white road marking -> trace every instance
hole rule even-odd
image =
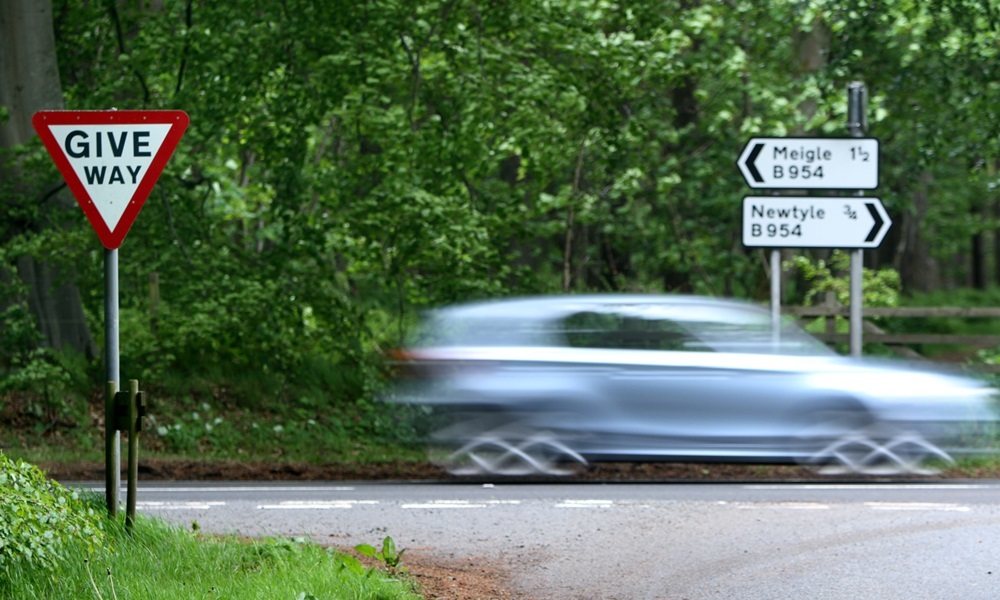
[[[277,504],[263,504],[257,505],[257,509],[264,510],[318,510],[341,509],[349,509],[359,505],[376,505],[379,501],[359,500],[335,500],[331,501],[281,501]]]
[[[801,510],[827,510],[831,507],[826,504],[815,502],[803,502],[787,501],[789,502],[767,503],[736,503],[736,507],[740,509],[778,509]]]
[[[759,490],[890,490],[910,489],[917,490],[957,490],[990,489],[997,487],[993,485],[971,484],[762,484],[758,485],[744,485],[742,489]]]
[[[206,510],[216,506],[224,506],[226,503],[222,501],[207,501],[203,502],[197,501],[178,502],[156,501],[136,501],[136,508],[159,510]]]
[[[863,505],[872,510],[893,511],[933,511],[966,512],[971,511],[970,507],[953,503],[911,502],[864,502]],[[790,501],[786,502],[762,502],[730,503],[737,508],[747,510],[783,509],[790,510],[827,510],[832,507],[827,504],[816,502],[799,502]]]
[[[971,510],[970,507],[953,503],[910,502],[865,502],[865,506],[875,510],[894,511],[920,511],[924,510],[931,511],[958,512],[967,512]]]
[[[447,509],[484,508],[488,505],[484,503],[472,503],[468,501],[458,500],[431,500],[433,501],[422,503],[405,503],[400,506],[404,509]]]
[[[576,500],[570,499],[554,505],[559,508],[608,508],[613,506],[614,504],[613,500],[590,499],[586,499]]]
[[[152,487],[138,486],[137,492],[173,492],[190,493],[191,491],[206,492],[308,492],[344,491],[354,491],[356,487],[343,486],[339,487],[317,486],[302,487],[290,486],[273,487],[269,486],[193,487],[189,488],[171,487]]]

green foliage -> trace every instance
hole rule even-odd
[[[123,520],[101,519],[106,537],[115,541],[98,552],[90,549],[89,541],[78,536],[66,541],[57,560],[45,567],[36,561],[20,560],[10,565],[0,564],[0,598],[45,598],[49,600],[140,598],[151,600],[168,600],[206,598],[355,598],[361,600],[420,600],[412,585],[380,570],[363,570],[355,558],[302,539],[250,539],[240,536],[205,536],[183,530],[139,514],[131,530],[126,530]],[[0,507],[0,524],[4,513]]]
[[[796,271],[807,286],[802,294],[804,305],[817,304],[825,302],[827,295],[831,295],[836,302],[844,306],[850,305],[850,254],[834,250],[828,259],[814,259],[804,255],[796,256],[782,265],[786,271]],[[886,268],[876,270],[862,268],[862,295],[861,302],[863,306],[897,306],[900,296],[900,276],[895,270]],[[846,334],[849,330],[849,325],[846,318],[838,316],[833,319],[833,327],[838,332]],[[819,333],[827,326],[825,319],[818,319],[807,326],[807,330]],[[867,354],[884,354],[888,352],[885,348],[870,344],[864,349]]]
[[[381,550],[376,549],[373,545],[363,544],[356,545],[354,549],[361,555],[374,558],[387,567],[390,573],[395,573],[400,570],[406,570],[400,568],[402,557],[406,550],[397,550],[394,540],[390,536],[386,536],[383,540]]]
[[[58,352],[45,348],[36,348],[23,357],[18,357],[0,379],[0,393],[6,393],[14,390],[27,392],[27,412],[38,419],[46,429],[56,424],[75,426],[86,421],[86,404],[89,390],[87,364],[80,356],[70,352]]]
[[[37,346],[41,337],[34,319],[32,317],[25,302],[6,299],[7,304],[0,313],[0,347],[5,351],[0,355],[1,365],[8,370],[12,365],[24,360]]]
[[[749,136],[844,135],[847,82],[864,77],[870,89],[870,133],[882,140],[880,194],[901,234],[905,223],[919,224],[919,240],[885,244],[877,252],[880,264],[907,265],[918,248],[941,262],[943,282],[963,281],[969,234],[993,235],[1000,134],[996,27],[985,3],[969,0],[923,3],[895,0],[870,6],[844,0],[679,3],[516,0],[488,8],[474,2],[285,3],[99,3],[63,0],[53,10],[59,68],[67,109],[181,108],[192,123],[120,251],[122,373],[128,378],[232,381],[252,372],[269,381],[266,392],[305,385],[309,391],[282,397],[330,403],[350,418],[380,418],[374,404],[383,374],[381,352],[403,340],[419,309],[472,298],[567,291],[672,291],[764,299],[768,280],[759,254],[739,243],[739,198],[747,189],[732,162]],[[89,225],[63,193],[64,210],[48,201],[61,178],[37,140],[0,153],[0,171],[19,175],[0,178],[0,285],[16,279],[18,261],[26,257],[53,262],[74,272],[92,330],[103,312],[103,255]],[[0,371],[20,370],[20,386],[62,381],[52,356],[35,354],[24,289],[0,297]],[[912,265],[898,283],[887,270],[866,273],[866,305],[889,305],[914,272]],[[813,288],[843,295],[843,280],[835,265],[800,264]],[[399,421],[383,416],[364,435],[390,435]],[[200,433],[170,441],[175,449],[212,444]],[[46,398],[73,393],[65,381]]]
[[[832,293],[836,301],[845,306],[850,304],[850,254],[835,250],[828,259],[815,259],[802,255],[796,256],[782,266],[787,270],[797,269],[808,286],[803,295],[804,304],[814,304],[821,301],[827,293]],[[900,295],[900,279],[897,271],[887,268],[875,270],[864,268],[862,272],[862,297],[861,301],[864,306],[898,306]]]
[[[882,319],[883,327],[889,331],[903,333],[927,333],[985,335],[1000,335],[1000,323],[995,318],[983,317],[927,317],[923,318],[904,318]],[[1000,306],[1000,289],[994,286],[984,290],[979,290],[966,288],[925,293],[912,294],[902,299],[901,304],[905,306],[989,307]],[[967,355],[969,363],[973,366],[993,364],[995,350],[987,348],[965,347],[952,345],[942,346],[921,345],[918,349],[924,355],[933,356],[946,353],[953,355]]]
[[[1000,306],[1000,287],[992,286],[984,290],[965,288],[910,294],[901,299],[901,305],[908,306],[943,306],[966,307],[993,307]]]
[[[188,456],[194,454],[213,459],[262,460],[294,460],[320,463],[423,459],[419,450],[430,416],[418,407],[400,407],[345,391],[354,389],[352,384],[345,384],[339,372],[344,367],[306,356],[295,380],[276,374],[249,372],[240,377],[218,375],[200,379],[185,377],[142,384],[148,400],[147,428],[142,439],[145,455]]]
[[[109,540],[104,531],[105,525],[96,500],[81,497],[80,493],[66,488],[48,478],[37,468],[20,460],[14,461],[0,452],[0,573],[19,568],[31,568],[49,572],[54,571],[70,547],[77,546],[90,554],[106,548]]]

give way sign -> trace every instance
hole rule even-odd
[[[104,111],[42,111],[35,113],[31,122],[95,230],[105,249],[115,249],[119,247],[188,126],[189,118],[182,110],[108,110]]]

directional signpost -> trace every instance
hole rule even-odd
[[[106,457],[106,501],[110,516],[116,516],[120,481],[120,430],[129,430],[129,474],[126,525],[130,526],[134,517],[137,473],[137,398],[141,397],[136,380],[132,381],[126,417],[122,419],[116,402],[120,385],[118,274],[118,249],[188,126],[189,118],[183,111],[171,110],[142,111],[130,110],[107,110],[103,111],[42,111],[34,114],[32,124],[93,227],[105,249],[105,352],[108,388],[105,417]]]
[[[752,138],[746,144],[737,162],[739,168],[749,186],[755,189],[837,189],[868,190],[878,188],[879,158],[879,143],[877,139],[867,138]]]
[[[780,190],[854,190],[854,197],[819,197],[753,196],[743,198],[743,244],[751,248],[770,248],[772,335],[777,344],[780,328],[780,248],[814,248],[851,249],[850,298],[851,355],[861,355],[861,310],[862,250],[879,246],[892,223],[879,198],[864,198],[864,190],[877,189],[879,177],[879,140],[864,137],[867,127],[867,94],[863,82],[852,82],[848,87],[848,122],[849,138],[770,137],[752,138],[746,143],[736,163],[747,184],[753,189]]]
[[[861,197],[845,197],[839,198],[815,197],[761,196],[743,198],[743,222],[742,241],[746,247],[860,249],[878,247],[892,223],[879,198]]]

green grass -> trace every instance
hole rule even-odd
[[[387,570],[365,569],[356,558],[302,539],[252,539],[235,536],[208,536],[174,526],[152,517],[138,515],[132,527],[126,527],[124,515],[109,519],[101,495],[73,490],[47,478],[39,468],[0,452],[0,598],[23,600],[65,600],[139,598],[146,600],[206,599],[293,599],[297,600],[342,599],[420,600],[414,585],[393,575],[406,571],[398,565],[402,551],[397,552],[391,538],[386,537],[379,557]]]
[[[417,600],[421,597],[408,582],[393,578],[383,571],[365,569],[352,557],[303,541],[272,539],[253,540],[235,537],[209,537],[184,530],[139,515],[131,534],[119,523],[111,523],[108,529],[108,547],[92,553],[80,544],[71,544],[54,570],[39,568],[26,559],[7,567],[0,577],[0,598],[67,600],[141,598],[145,600],[222,599],[279,599],[300,600],[342,599]]]

